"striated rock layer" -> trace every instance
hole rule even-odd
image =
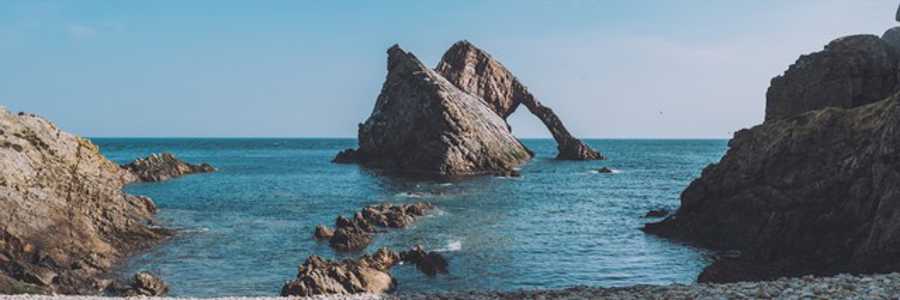
[[[359,128],[359,149],[352,156],[365,165],[377,168],[405,173],[448,176],[491,174],[510,171],[531,158],[530,152],[511,134],[507,125],[482,99],[462,91],[435,72],[426,67],[412,54],[395,45],[388,50],[388,74],[371,116]]]
[[[897,73],[900,66],[900,49],[891,46],[890,41],[896,38],[890,30],[883,39],[873,35],[858,35],[841,38],[830,42],[823,51],[801,56],[784,74],[773,79],[767,92],[766,121],[788,117],[809,111],[830,107],[850,108],[882,100],[900,90],[900,78]]]
[[[719,249],[736,249],[742,253],[738,259],[719,260],[704,271],[698,280],[720,282],[769,279],[807,274],[833,274],[843,272],[884,272],[900,270],[900,262],[896,258],[900,250],[900,96],[896,95],[886,100],[850,109],[827,108],[777,120],[737,132],[729,144],[729,150],[720,162],[704,169],[700,178],[691,183],[682,194],[680,207],[675,216],[645,227],[646,231],[670,237],[688,240]]]
[[[460,41],[453,45],[443,56],[436,69],[442,76],[462,90],[483,99],[505,120],[521,105],[525,105],[528,110],[542,121],[558,144],[558,154],[557,159],[566,160],[596,160],[603,159],[602,155],[571,135],[551,108],[541,104],[513,74],[485,51],[476,47],[467,41]]]
[[[180,160],[170,153],[164,153],[160,154],[153,154],[145,158],[139,159],[121,166],[135,175],[139,181],[152,182],[164,181],[173,178],[196,173],[205,173],[216,172],[215,168],[206,163],[198,165],[191,164]]]
[[[169,234],[165,231],[147,225],[157,208],[149,198],[126,194],[120,190],[125,183],[134,180],[132,175],[102,156],[96,146],[87,140],[62,131],[45,119],[28,114],[12,114],[0,107],[0,208],[0,292],[48,292],[70,294],[97,294],[111,282],[102,276],[110,271],[113,264],[132,252],[152,245]]]

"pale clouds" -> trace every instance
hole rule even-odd
[[[93,27],[85,25],[75,24],[69,24],[66,29],[68,36],[74,39],[79,40],[95,37],[98,33],[97,29]]]

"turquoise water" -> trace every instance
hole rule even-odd
[[[337,214],[351,214],[365,205],[387,201],[396,202],[431,201],[441,209],[416,223],[413,227],[380,235],[367,252],[385,246],[401,249],[417,244],[442,251],[450,263],[450,275],[428,278],[407,265],[393,269],[400,291],[503,290],[570,287],[579,285],[614,286],[692,282],[709,260],[708,254],[698,249],[645,235],[638,228],[649,219],[641,218],[646,211],[659,208],[677,209],[679,192],[708,164],[719,160],[726,148],[726,140],[586,140],[611,159],[599,162],[554,162],[555,146],[552,140],[524,140],[525,144],[536,152],[537,158],[522,167],[522,178],[481,177],[458,181],[418,181],[380,176],[358,166],[329,163],[338,150],[355,146],[353,139],[92,139],[111,160],[121,163],[156,152],[169,151],[190,162],[208,162],[222,170],[216,173],[189,176],[161,183],[128,185],[127,191],[152,197],[161,209],[157,218],[168,227],[180,229],[182,233],[168,243],[132,259],[122,271],[124,275],[146,269],[160,274],[172,286],[172,296],[277,295],[283,283],[296,275],[298,265],[308,256],[347,257],[310,238],[316,223],[331,224]],[[614,174],[600,174],[590,171],[605,165],[619,171]]]

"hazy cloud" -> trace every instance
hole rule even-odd
[[[71,38],[81,40],[79,39],[91,38],[97,35],[97,30],[93,27],[85,25],[72,24],[67,26],[66,30],[68,34]]]

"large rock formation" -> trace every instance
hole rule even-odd
[[[29,114],[12,114],[0,107],[0,208],[0,291],[10,292],[21,291],[62,293],[67,294],[97,294],[108,285],[109,281],[101,278],[120,260],[130,253],[151,246],[168,235],[167,231],[147,225],[157,208],[149,198],[122,193],[121,189],[125,183],[133,180],[133,176],[102,156],[96,146],[87,140],[62,131],[46,120]]]
[[[164,181],[173,178],[196,173],[207,173],[214,172],[217,170],[206,162],[199,165],[191,164],[180,160],[170,153],[164,153],[160,154],[153,154],[145,158],[139,159],[121,166],[135,175],[138,180],[146,182],[153,182]]]
[[[851,109],[827,108],[775,121],[737,132],[729,144],[729,150],[721,161],[704,169],[700,178],[691,183],[682,195],[681,206],[675,215],[659,223],[646,225],[645,231],[666,236],[693,241],[718,249],[735,249],[743,252],[740,259],[719,260],[701,275],[700,281],[736,281],[769,279],[789,275],[900,271],[900,261],[895,259],[900,250],[900,94],[887,100]]]
[[[511,134],[505,121],[496,114],[482,99],[462,91],[435,72],[426,67],[413,55],[395,45],[388,50],[388,74],[371,116],[359,129],[359,150],[353,155],[357,161],[372,167],[405,173],[450,176],[503,173],[508,172],[529,159],[531,155],[519,141]]]
[[[571,135],[553,110],[539,102],[515,76],[501,64],[487,53],[467,41],[461,41],[454,44],[443,56],[436,69],[442,76],[459,88],[483,99],[505,120],[523,103],[528,110],[542,121],[558,144],[558,154],[557,159],[566,160],[594,160],[603,159],[602,155]]]
[[[881,38],[873,35],[856,35],[837,39],[828,44],[823,51],[803,56],[782,75],[774,78],[767,93],[766,114],[765,119],[769,121],[827,107],[836,107],[849,108],[881,100],[900,90],[900,77],[898,77],[898,67],[900,60],[900,51]],[[893,38],[886,34],[887,39]]]

